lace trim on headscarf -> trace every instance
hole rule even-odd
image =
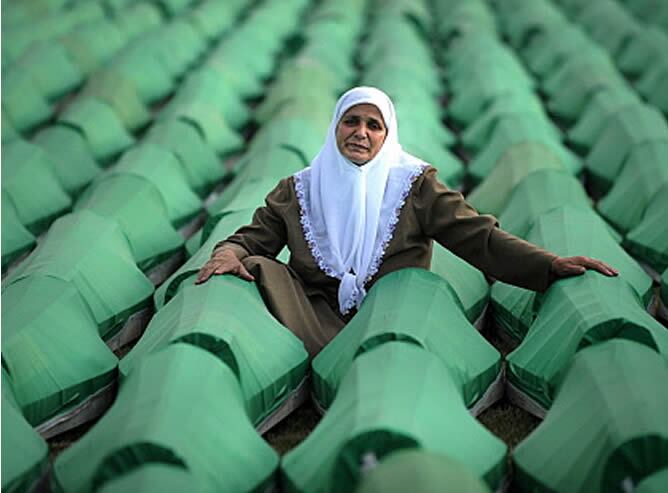
[[[428,165],[424,164],[418,164],[403,179],[402,191],[391,213],[382,235],[377,238],[373,256],[365,283],[369,282],[378,271],[381,265],[387,248],[393,237],[403,208],[414,183]],[[308,245],[313,258],[322,272],[331,277],[342,280],[344,273],[337,272],[326,262],[318,244],[308,212],[309,208],[306,195],[306,187],[303,181],[303,175],[309,170],[304,170],[294,174],[295,190],[300,209],[300,222],[305,240]],[[363,289],[355,290],[352,295],[341,308],[341,313],[345,315],[354,307],[359,307],[367,292]]]

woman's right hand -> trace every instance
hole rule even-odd
[[[223,248],[213,252],[212,256],[200,270],[196,279],[195,284],[201,284],[207,281],[213,275],[232,274],[242,279],[249,281],[254,281],[255,279],[247,270],[242,263],[236,256],[232,250]]]

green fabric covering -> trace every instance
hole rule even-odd
[[[249,152],[255,152],[273,147],[281,146],[293,149],[300,154],[306,166],[318,153],[324,142],[327,131],[327,128],[319,128],[314,125],[314,121],[310,119],[297,117],[283,119],[275,118],[263,126],[257,133],[252,140],[250,145]]]
[[[540,143],[547,147],[560,159],[567,171],[573,174],[579,174],[582,164],[579,159],[559,142],[553,135],[551,126],[544,124],[542,120],[532,115],[518,115],[516,116],[507,116],[500,119],[486,146],[469,164],[469,173],[475,182],[480,182],[494,169],[505,152],[513,145],[523,143]]]
[[[434,4],[434,10],[436,15],[437,23],[435,28],[442,35],[443,39],[448,39],[468,32],[474,29],[494,35],[496,34],[496,20],[493,11],[486,3],[474,1],[475,2],[441,2]]]
[[[191,237],[187,239],[185,244],[186,254],[186,260],[192,257],[202,245],[202,235],[203,231],[201,227],[199,230],[194,233]]]
[[[491,493],[490,489],[469,470],[458,462],[444,455],[417,450],[399,450],[388,456],[380,465],[369,471],[355,491],[357,493],[404,493],[409,491],[415,493],[441,493],[445,490],[461,493]]]
[[[160,53],[162,61],[168,66],[168,69],[172,75],[179,77],[184,74],[187,70],[203,52],[205,48],[205,41],[192,25],[185,21],[178,19],[166,24],[158,29],[147,33],[146,38],[155,45],[155,49]]]
[[[140,269],[146,271],[183,248],[183,237],[174,229],[167,216],[167,207],[158,188],[145,177],[119,173],[103,177],[90,187],[77,203],[75,210],[89,210],[100,216],[117,221],[126,237],[136,263]]]
[[[649,202],[646,209],[641,222],[631,230],[627,236],[625,244],[628,251],[635,257],[647,263],[660,273],[668,267],[668,230],[665,226],[666,216],[668,209],[668,180],[658,189]]]
[[[161,12],[156,5],[149,3],[135,3],[137,4],[125,6],[114,13],[114,21],[127,38],[133,38],[152,28],[158,27],[163,21]]]
[[[418,140],[419,136],[426,137],[434,146],[449,147],[455,144],[456,139],[453,133],[440,122],[442,118],[440,105],[435,102],[430,106],[425,106],[421,108],[417,108],[412,105],[409,98],[405,101],[403,97],[399,100],[394,100],[397,121],[402,122],[401,131],[401,140],[410,139]]]
[[[577,22],[582,25],[592,39],[604,48],[612,57],[617,58],[623,48],[643,27],[616,1],[596,1],[586,6],[577,16]]]
[[[256,285],[232,276],[215,276],[203,285],[195,285],[193,276],[183,282],[183,287],[171,301],[154,316],[139,342],[120,363],[119,371],[126,378],[148,354],[154,353],[171,344],[181,342],[195,345],[214,354],[232,369],[239,380],[246,409],[252,423],[257,425],[274,412],[297,387],[305,377],[308,364],[308,355],[301,341],[275,319],[266,308]]]
[[[525,237],[534,222],[543,214],[566,205],[589,213],[593,221],[599,222],[618,243],[622,238],[596,214],[591,207],[591,203],[579,181],[566,171],[555,169],[543,169],[534,171],[528,175],[513,189],[512,194],[499,218],[499,223],[503,229],[519,237]]]
[[[663,300],[664,305],[668,306],[668,269],[666,269],[663,273],[661,277],[660,295],[662,302]]]
[[[29,73],[41,93],[47,98],[55,99],[76,88],[83,80],[83,76],[80,70],[69,58],[65,49],[59,43],[41,43],[30,47],[16,63]]]
[[[204,141],[202,137],[192,125],[179,120],[170,120],[154,124],[151,128],[144,140],[171,152],[177,157],[185,172],[188,184],[199,195],[203,195],[215,185],[225,174],[224,168],[213,150]]]
[[[133,46],[124,50],[114,58],[109,70],[119,74],[133,83],[142,101],[147,104],[156,103],[171,94],[174,89],[174,81],[171,74],[166,66],[155,51],[150,47],[139,42]]]
[[[41,131],[34,137],[33,142],[44,150],[50,158],[48,161],[67,193],[71,195],[76,195],[86,187],[101,171],[93,155],[88,143],[81,133],[69,127],[61,125],[53,125]]]
[[[71,32],[63,37],[59,41],[66,49],[70,58],[86,77],[99,68],[124,46],[127,40],[125,33],[118,28],[111,20],[100,20],[95,22],[88,23]]]
[[[668,96],[665,90],[666,85],[668,82],[668,64],[664,61],[650,66],[637,84],[637,91],[651,104],[665,113],[668,114]]]
[[[14,205],[8,194],[3,189],[1,195],[2,199],[1,210],[2,270],[13,261],[34,247],[36,243],[34,235],[27,230],[21,223]]]
[[[83,210],[62,217],[53,224],[44,240],[30,257],[11,273],[3,284],[7,285],[24,278],[39,276],[49,276],[70,282],[75,285],[90,308],[101,334],[105,335],[124,322],[132,314],[145,305],[153,291],[153,285],[136,266],[127,240],[116,221],[98,216],[91,211]]]
[[[483,111],[477,119],[462,132],[461,139],[463,146],[472,152],[476,152],[483,148],[494,131],[500,119],[506,116],[521,115],[533,115],[542,120],[540,124],[547,124],[546,126],[550,127],[553,135],[557,140],[561,139],[561,134],[559,130],[550,123],[546,116],[542,105],[539,99],[531,93],[511,93],[506,97],[494,101],[488,108]]]
[[[528,394],[546,408],[551,406],[560,382],[576,352],[584,347],[600,344],[609,339],[626,339],[638,342],[660,352],[668,363],[668,332],[646,312],[632,288],[622,278],[607,278],[591,271],[582,276],[561,280],[551,287],[546,295],[542,297],[537,317],[520,346],[508,356],[508,379],[512,384]]]
[[[602,260],[619,270],[619,276],[631,285],[645,307],[649,303],[652,291],[652,280],[643,270],[615,241],[597,216],[588,211],[567,205],[544,214],[537,218],[527,236],[527,240],[560,256],[584,255]],[[536,293],[502,283],[497,281],[491,288],[491,301],[495,321],[516,339],[522,339],[532,321],[535,311],[534,302],[537,297]]]
[[[637,493],[660,493],[668,490],[668,467],[659,471],[644,478],[637,486],[634,491]]]
[[[99,337],[95,320],[73,283],[46,274],[23,278],[3,287],[2,332],[2,351],[3,363],[8,369],[17,400],[26,419],[35,426],[74,407],[114,381],[118,360]]]
[[[558,24],[554,24],[542,33],[538,33],[532,40],[530,44],[522,50],[523,56],[529,68],[538,78],[543,79],[558,69],[573,55],[592,46],[591,40],[586,36],[580,27],[568,22]]]
[[[651,349],[632,341],[614,340],[581,350],[574,358],[550,412],[538,428],[516,448],[514,453],[516,489],[520,492],[541,492],[566,491],[576,493],[623,492],[622,483],[628,479],[634,484],[668,465],[668,422],[665,418],[665,410],[668,406],[668,394],[659,390],[668,377],[668,368],[665,361]]]
[[[219,83],[222,82],[235,94],[244,99],[252,99],[261,97],[264,93],[265,89],[260,78],[249,72],[242,62],[238,61],[234,62],[214,52],[211,57],[207,59],[202,66],[201,71],[206,71],[211,72]],[[230,117],[234,118],[234,115],[227,115],[228,121],[232,124]]]
[[[210,234],[203,235],[203,242],[201,248],[183,265],[155,290],[154,301],[156,310],[160,310],[169,301],[177,294],[186,280],[192,278],[208,260],[216,243],[223,240],[233,233],[241,226],[250,222],[252,217],[253,212],[252,208],[240,211],[223,215],[217,222]]]
[[[16,207],[16,212],[21,223],[34,234],[40,233],[47,228],[51,221],[69,209],[72,201],[63,188],[54,171],[56,164],[49,164],[50,157],[40,147],[22,140],[17,140],[2,146],[2,189],[8,196]]]
[[[3,106],[2,115],[2,119],[1,135],[2,143],[10,142],[19,138],[20,138],[20,134],[16,130],[6,114]]]
[[[231,184],[223,193],[220,198],[227,194],[227,191],[243,184],[244,180],[251,181],[257,181],[271,178],[277,182],[280,179],[293,174],[303,169],[309,164],[295,147],[280,146],[267,147],[255,149],[251,149],[236,163],[234,170],[236,177]],[[209,208],[209,210],[219,210],[219,207],[215,206],[220,201],[216,200]]]
[[[214,108],[201,102],[176,104],[172,111],[164,114],[164,119],[178,118],[194,126],[201,135],[207,145],[219,155],[228,155],[241,150],[244,146],[244,138],[230,127],[221,114]]]
[[[53,111],[45,96],[39,89],[30,74],[26,71],[12,66],[12,70],[2,70],[2,112],[19,132],[27,131],[52,117]]]
[[[185,491],[192,493],[200,493],[202,490],[188,470],[174,464],[154,463],[149,463],[136,468],[119,477],[111,477],[95,492],[99,493],[157,492],[168,493],[181,493]]]
[[[134,143],[134,138],[127,132],[118,116],[108,104],[98,99],[84,95],[68,106],[58,118],[60,123],[71,126],[77,130],[85,137],[96,160],[105,165]]]
[[[5,386],[8,386],[7,378],[3,370],[2,384],[3,388],[2,397],[2,491],[6,493],[17,493],[29,491],[46,471],[48,466],[48,447],[46,443],[30,426],[17,408],[11,398],[5,396]]]
[[[402,146],[405,151],[415,155],[421,159],[429,163],[437,169],[439,179],[445,183],[450,187],[458,187],[461,183],[464,177],[465,169],[460,160],[444,148],[437,146],[431,145],[423,140],[416,139],[413,141],[402,139]]]
[[[227,123],[234,128],[240,128],[250,119],[250,111],[243,102],[239,94],[225,77],[219,77],[214,70],[203,68],[193,73],[181,86],[174,100],[167,108],[167,113],[187,103],[199,103],[208,107],[213,108],[221,114]]]
[[[136,131],[147,125],[151,120],[151,115],[149,110],[142,101],[134,83],[123,76],[114,71],[99,71],[87,81],[83,91],[83,95],[98,99],[110,106],[128,131]]]
[[[650,201],[661,187],[668,182],[668,140],[663,141],[650,141],[633,146],[626,160],[620,173],[609,192],[597,205],[599,212],[618,229],[623,232],[627,232],[640,222]]]
[[[460,124],[467,126],[472,123],[484,112],[485,108],[497,101],[517,92],[530,92],[531,88],[519,84],[516,78],[504,72],[499,67],[490,73],[489,69],[495,65],[485,65],[486,75],[479,74],[477,79],[469,80],[468,84],[461,82],[459,88],[453,85],[452,89],[461,91],[455,93],[447,108],[449,116]],[[483,72],[481,67],[479,72]]]
[[[448,284],[452,287],[462,307],[466,318],[472,323],[476,321],[487,304],[489,292],[489,286],[483,273],[448,250],[434,242],[430,270],[447,280]]]
[[[530,42],[532,37],[549,29],[555,25],[559,25],[565,22],[564,15],[553,5],[548,1],[536,1],[528,3],[526,2],[508,1],[498,5],[500,9],[499,14],[504,27],[504,33],[509,39],[511,44],[516,50],[520,50]]]
[[[570,120],[575,120],[581,115],[582,109],[591,99],[595,93],[606,88],[628,87],[623,79],[616,70],[610,60],[593,56],[588,57],[582,56],[571,62],[567,62],[544,81],[543,88],[549,96],[550,100],[547,106],[552,113],[558,117]]]
[[[655,26],[649,26],[645,29],[639,30],[628,42],[622,49],[617,60],[618,67],[624,72],[632,76],[638,76],[658,58],[668,51],[668,34]]]
[[[349,371],[354,360],[361,353],[374,351],[378,347],[388,341],[399,341],[421,347],[438,357],[451,376],[453,382],[459,390],[466,407],[472,407],[482,396],[497,377],[501,368],[500,355],[478,332],[464,316],[459,300],[448,282],[434,274],[422,269],[404,269],[385,276],[377,282],[369,293],[358,313],[312,362],[314,397],[322,408],[330,407],[343,379]]]
[[[214,219],[219,216],[232,212],[243,210],[253,210],[264,205],[264,199],[277,185],[277,180],[271,177],[267,178],[250,180],[240,177],[213,202],[207,208],[208,216]]]
[[[590,176],[593,186],[596,190],[605,191],[609,189],[620,173],[624,162],[635,145],[653,140],[662,141],[668,141],[668,126],[664,117],[655,109],[649,106],[632,106],[616,113],[614,118],[609,121],[602,132],[586,158],[585,166]]]
[[[575,149],[585,153],[594,145],[609,121],[615,118],[615,114],[631,106],[642,104],[635,92],[626,87],[621,87],[604,88],[594,93],[576,123],[567,133],[567,140]]]
[[[241,7],[243,7],[244,2],[242,1],[220,3],[214,0],[208,0],[200,4],[189,12],[188,17],[189,22],[193,24],[200,34],[210,41],[216,40],[219,36],[234,26]]]
[[[170,17],[177,16],[184,13],[193,2],[193,0],[158,0],[157,2],[164,10]]]
[[[459,387],[454,381],[441,360],[424,349],[408,342],[390,341],[357,357],[342,382],[334,402],[323,419],[305,441],[286,455],[281,464],[284,491],[288,493],[324,491],[328,492],[353,491],[361,477],[363,462],[369,457],[382,461],[385,456],[400,449],[417,448],[450,456],[460,462],[494,489],[498,487],[505,473],[505,444],[489,432],[469,414],[463,402]]]
[[[53,471],[54,492],[92,492],[149,464],[160,464],[183,469],[192,476],[194,488],[207,493],[226,491],[262,492],[272,485],[274,472],[278,466],[278,456],[254,430],[247,417],[240,389],[234,372],[212,353],[187,343],[176,343],[146,357],[121,384],[116,400],[110,409],[90,431],[56,459]]]
[[[129,174],[143,177],[147,179],[157,187],[167,208],[167,217],[178,228],[199,213],[202,205],[200,199],[188,186],[185,172],[175,155],[154,144],[147,142],[143,142],[124,153],[114,167],[109,170],[107,174]]]
[[[527,142],[509,146],[494,168],[481,184],[472,191],[467,197],[467,201],[481,213],[500,215],[505,208],[515,187],[530,173],[543,169],[563,170],[564,167],[559,158],[551,149],[540,143]]]

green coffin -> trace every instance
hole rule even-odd
[[[214,41],[220,37],[223,33],[234,27],[240,10],[244,6],[244,2],[240,0],[235,2],[230,2],[220,3],[213,1],[207,1],[203,2],[188,12],[188,21],[192,23],[200,34],[206,38],[209,42]]]
[[[292,149],[299,153],[303,160],[306,166],[317,154],[321,148],[324,142],[327,130],[324,128],[318,128],[312,120],[304,118],[274,118],[263,126],[254,137],[249,148],[249,152],[256,152],[260,150],[281,146]]]
[[[34,45],[26,51],[17,64],[30,74],[41,94],[50,99],[56,99],[68,92],[75,89],[83,80],[83,76],[80,70],[69,58],[66,50],[59,43],[42,43]]]
[[[668,228],[666,228],[666,211],[668,211],[668,180],[650,199],[642,219],[628,234],[625,240],[625,246],[632,256],[647,263],[659,273],[668,267]]]
[[[2,146],[2,190],[11,200],[16,208],[16,212],[21,223],[35,235],[47,229],[51,221],[68,210],[71,205],[71,199],[63,188],[54,170],[57,165],[51,164],[49,155],[38,146],[23,140],[17,140]]]
[[[35,246],[36,242],[34,235],[27,230],[21,223],[13,203],[7,194],[2,189],[1,222],[1,235],[2,243],[1,247],[2,253],[2,271],[13,261],[25,253],[29,251]]]
[[[110,334],[132,314],[146,305],[153,292],[153,285],[136,266],[127,239],[116,221],[99,216],[91,211],[84,210],[64,216],[53,224],[44,240],[37,248],[3,283],[3,290],[18,280],[39,276],[54,277],[74,284],[91,310],[101,335]]]
[[[391,454],[376,467],[369,471],[354,492],[359,493],[404,493],[409,491],[413,493],[441,493],[445,490],[461,493],[490,493],[488,486],[478,478],[467,468],[456,461],[445,455],[427,452],[416,449],[400,450]]]
[[[668,96],[665,90],[666,85],[668,82],[668,64],[664,61],[657,64],[650,65],[643,76],[638,82],[636,86],[638,92],[651,104],[655,107],[661,110],[664,114],[668,114]]]
[[[479,152],[469,164],[469,173],[475,182],[480,182],[494,169],[505,152],[513,145],[523,143],[540,143],[550,149],[561,161],[569,172],[574,175],[580,172],[582,165],[579,159],[557,140],[554,136],[552,127],[533,115],[519,115],[515,116],[507,116],[500,119],[495,128],[484,149]]]
[[[194,126],[201,135],[208,146],[221,156],[225,156],[242,150],[245,144],[243,137],[231,128],[220,113],[214,108],[201,102],[194,102],[175,105],[172,110],[165,114],[161,119],[177,118]]]
[[[628,87],[620,86],[607,88],[598,91],[592,96],[579,117],[576,123],[567,133],[567,140],[576,150],[586,153],[596,142],[609,120],[614,118],[616,113],[634,105],[642,104],[636,93]]]
[[[149,124],[152,118],[149,109],[142,100],[134,83],[116,71],[110,70],[97,71],[89,80],[81,93],[86,96],[92,97],[109,105],[127,130],[131,132],[136,132]]]
[[[203,195],[215,185],[225,174],[224,166],[219,160],[213,149],[208,146],[201,135],[191,124],[178,120],[171,120],[154,124],[150,129],[144,140],[160,147],[165,150],[170,151],[178,158],[185,172],[188,184],[199,195]]]
[[[496,126],[501,119],[506,116],[525,115],[533,115],[542,120],[540,124],[547,124],[547,126],[552,128],[552,134],[557,140],[561,139],[561,132],[549,122],[544,109],[538,97],[531,93],[511,93],[511,94],[494,102],[475,120],[462,132],[461,137],[462,144],[469,150],[473,152],[477,152],[484,147],[490,137],[494,132]]]
[[[215,224],[215,228],[208,234],[203,236],[204,242],[197,252],[183,265],[155,290],[154,301],[156,310],[160,310],[166,303],[172,299],[181,288],[184,283],[189,279],[193,282],[196,274],[200,269],[209,259],[215,245],[220,241],[222,241],[232,234],[240,227],[251,222],[254,209],[247,209],[240,211],[223,215]]]
[[[631,285],[645,307],[649,303],[652,291],[650,278],[636,262],[620,246],[611,235],[600,219],[589,211],[572,207],[567,205],[544,214],[537,219],[525,239],[560,256],[569,256],[582,255],[603,260],[618,269],[620,277]],[[534,292],[508,285],[497,281],[491,288],[491,303],[495,321],[516,339],[522,340],[533,320],[536,310],[534,304],[537,296]]]
[[[26,419],[35,426],[78,405],[113,382],[116,374],[117,360],[114,355],[99,337],[96,323],[91,312],[73,283],[50,276],[36,275],[16,281],[4,288],[2,294],[3,301],[2,318],[2,358],[15,391],[16,399]]]
[[[466,318],[472,323],[478,320],[487,304],[489,293],[489,286],[483,273],[448,250],[437,243],[434,243],[430,270],[445,279],[453,289],[461,305]]]
[[[478,332],[465,317],[460,303],[449,284],[437,275],[421,269],[405,269],[382,277],[374,286],[357,314],[312,362],[314,397],[320,406],[326,409],[330,407],[344,378],[349,371],[356,357],[365,352],[372,352],[387,341],[398,341],[420,347],[439,358],[450,374],[453,382],[459,390],[466,407],[471,407],[480,399],[497,377],[501,369],[500,355]]]
[[[181,493],[185,491],[192,493],[200,493],[203,489],[188,470],[177,464],[153,463],[148,462],[144,465],[135,468],[120,477],[111,477],[97,489],[95,493],[117,493],[140,492]]]
[[[2,112],[19,132],[27,131],[49,119],[53,115],[53,110],[33,79],[29,72],[13,66],[11,70],[3,70],[2,79]]]
[[[109,410],[86,435],[58,457],[53,468],[53,491],[78,493],[98,491],[110,482],[117,481],[148,465],[163,465],[183,469],[192,477],[190,488],[203,492],[237,491],[242,492],[264,492],[273,483],[278,461],[277,455],[257,434],[247,416],[237,378],[232,370],[212,353],[184,342],[169,345],[162,350],[145,358],[121,384],[116,400]]]
[[[173,103],[168,106],[167,110],[168,114],[172,109],[186,103],[198,103],[216,109],[233,128],[240,128],[250,119],[250,111],[243,102],[240,95],[228,81],[218,76],[215,70],[204,67],[192,73],[184,82],[179,89]]]
[[[668,33],[655,26],[647,26],[647,28],[638,31],[623,47],[617,59],[618,67],[625,73],[631,76],[638,76],[645,71],[645,69],[653,64],[655,60],[668,51]]]
[[[95,159],[88,143],[82,134],[76,130],[66,126],[56,124],[48,127],[37,134],[33,140],[34,144],[42,148],[50,158],[49,162],[66,192],[72,195],[78,194],[99,174],[101,170]]]
[[[634,145],[624,163],[620,173],[609,192],[597,205],[599,212],[619,230],[623,232],[627,232],[639,224],[650,201],[661,187],[668,182],[668,140],[663,141],[651,141]]]
[[[93,97],[83,96],[68,106],[58,119],[61,124],[73,127],[85,137],[96,160],[102,164],[107,164],[135,142],[134,138],[127,132],[118,116],[111,106]]]
[[[99,68],[127,43],[126,34],[118,28],[111,20],[105,19],[87,23],[70,32],[58,41],[66,48],[70,58],[86,77]]]
[[[623,279],[604,277],[595,273],[588,273],[582,276],[562,280],[554,284],[541,300],[537,317],[520,346],[508,356],[508,381],[535,400],[545,409],[551,406],[562,379],[574,355],[583,348],[602,343],[610,339],[620,339],[633,340],[657,351],[668,361],[668,331],[646,312],[637,295]]]
[[[124,34],[130,39],[136,37],[146,31],[159,26],[163,21],[163,16],[158,6],[150,3],[140,3],[128,2],[124,0],[116,0],[121,2],[125,2],[126,5],[120,6],[114,13],[114,21]],[[107,0],[107,4],[111,4],[111,0]]]
[[[113,219],[119,224],[129,243],[135,262],[144,272],[175,253],[183,247],[183,238],[174,228],[168,218],[166,205],[158,188],[146,178],[136,175],[117,173],[103,177],[90,187],[77,203],[75,211],[88,210],[102,217]]]
[[[147,142],[143,142],[124,153],[114,167],[107,172],[111,175],[126,174],[140,176],[147,179],[157,187],[167,208],[167,215],[170,221],[177,227],[182,225],[194,217],[201,209],[202,205],[199,198],[188,185],[186,176],[182,166],[174,154],[154,144]]]
[[[617,112],[614,117],[607,124],[587,156],[585,162],[585,166],[592,180],[592,184],[597,190],[604,191],[608,190],[620,174],[624,162],[627,158],[635,145],[650,141],[668,141],[668,126],[665,119],[660,112],[650,106],[633,106]]]
[[[596,214],[591,207],[591,202],[579,181],[566,171],[554,169],[542,169],[529,174],[513,188],[510,198],[499,218],[499,223],[503,229],[517,236],[525,238],[535,220],[543,214],[566,205],[590,213],[593,219],[599,221],[617,241],[621,241],[619,235]]]
[[[352,491],[361,479],[366,464],[382,461],[384,457],[400,449],[417,448],[449,456],[457,460],[494,489],[499,486],[505,474],[506,446],[489,432],[469,414],[462,399],[459,388],[440,359],[409,341],[390,341],[358,356],[342,381],[335,400],[325,416],[306,440],[284,457],[281,466],[283,491],[288,493],[301,492],[329,492]]]
[[[109,70],[114,72],[133,83],[142,101],[147,104],[156,103],[172,93],[175,85],[173,78],[166,65],[159,57],[155,50],[150,47],[148,42],[141,40],[132,46],[125,49],[114,58]]]
[[[627,491],[645,478],[668,466],[668,421],[664,412],[668,406],[668,394],[663,391],[662,383],[668,379],[668,368],[664,359],[650,348],[632,341],[614,340],[583,349],[576,355],[566,375],[552,408],[540,426],[514,450],[515,488],[520,492],[542,492],[603,493]]]
[[[490,214],[498,216],[502,213],[511,197],[513,189],[528,175],[539,170],[546,169],[563,170],[564,166],[557,155],[551,149],[540,143],[527,142],[510,146],[501,157],[494,168],[481,184],[472,191],[467,197],[467,201],[481,213]]]
[[[232,276],[216,276],[202,285],[195,285],[192,276],[188,279],[175,297],[154,316],[139,342],[120,363],[119,370],[124,377],[132,375],[134,370],[149,354],[154,353],[171,344],[181,342],[195,345],[214,354],[230,367],[239,380],[246,409],[252,423],[256,426],[275,411],[297,388],[305,376],[308,364],[308,355],[302,343],[286,328],[273,318],[266,308],[256,285]]]
[[[638,493],[660,493],[668,490],[668,468],[665,468],[657,472],[646,477],[641,481],[639,483],[634,491]]]
[[[32,428],[19,411],[13,398],[4,369],[2,375],[2,457],[2,491],[6,493],[19,493],[31,490],[35,484],[46,472],[48,468],[48,447],[46,443]]]
[[[207,211],[209,215],[208,225],[218,217],[228,213],[243,210],[253,210],[264,205],[264,199],[277,185],[277,180],[271,177],[260,179],[247,179],[242,175],[237,178],[220,196],[207,207]]]

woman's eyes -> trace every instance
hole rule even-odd
[[[382,131],[383,127],[377,121],[373,120],[367,123],[367,127],[372,130],[377,131]],[[350,118],[348,119],[344,119],[343,123],[348,126],[352,127],[360,125],[360,119],[356,118]]]

